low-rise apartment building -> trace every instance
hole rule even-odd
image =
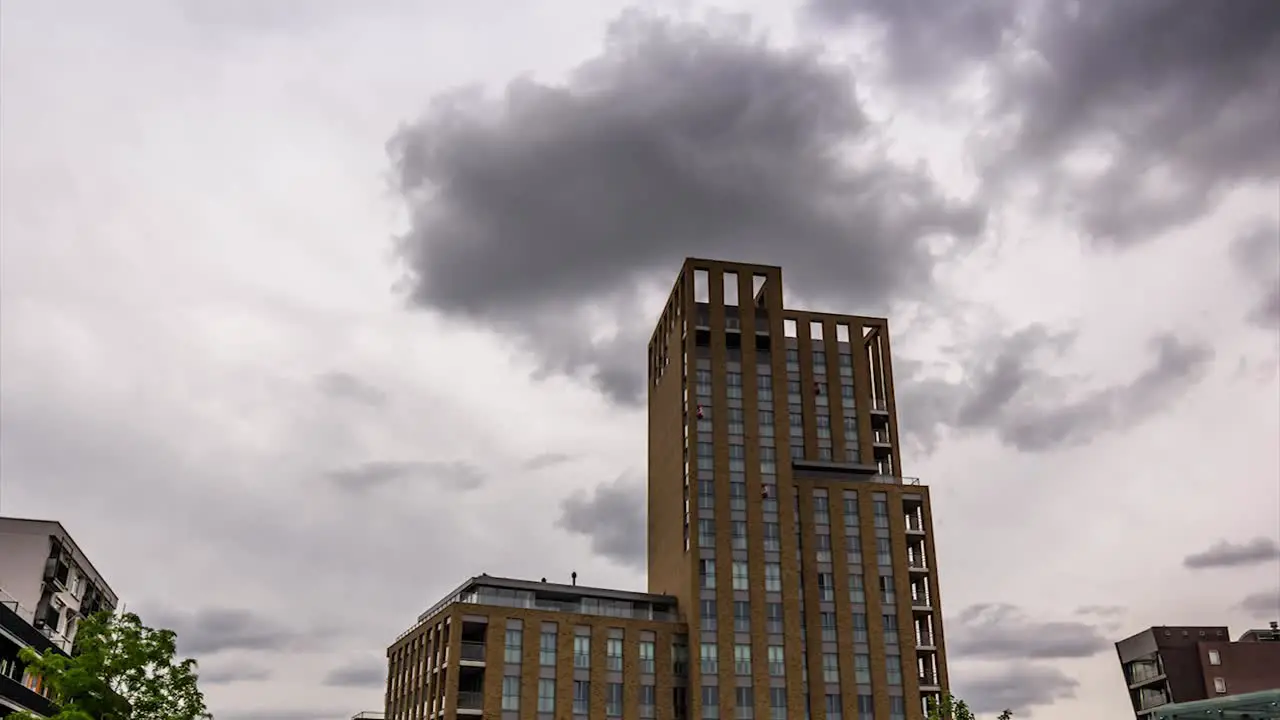
[[[560,718],[564,717],[673,719],[687,701],[686,676],[689,655],[686,630],[677,620],[676,600],[671,596],[479,575],[472,578],[425,613],[388,649],[389,671],[386,704],[386,720],[421,720],[440,717]]]

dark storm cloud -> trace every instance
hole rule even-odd
[[[912,439],[926,452],[935,445],[943,426],[963,431],[992,430],[1003,444],[1029,453],[1083,445],[1107,431],[1134,425],[1165,409],[1206,374],[1214,353],[1208,345],[1189,342],[1167,334],[1155,336],[1149,343],[1155,357],[1151,365],[1131,379],[1081,393],[1071,391],[1079,382],[1051,374],[1042,369],[1043,361],[1060,356],[1075,342],[1072,334],[1052,331],[1041,325],[1031,325],[996,342],[982,343],[963,363],[963,380],[954,383],[933,379],[899,382],[899,404],[903,427],[912,429]],[[909,363],[901,365],[899,377],[911,380],[919,367]]]
[[[535,471],[557,466],[571,461],[574,457],[565,453],[553,452],[549,452],[539,454],[528,459],[520,466],[527,471]]]
[[[247,609],[207,608],[188,613],[158,611],[142,618],[151,626],[172,629],[177,635],[178,650],[182,655],[197,656],[210,655],[230,650],[252,650],[275,651],[295,649],[306,640],[306,634],[278,623]]]
[[[1280,329],[1280,224],[1264,223],[1237,238],[1231,247],[1232,257],[1246,282],[1256,288],[1259,295],[1247,315],[1248,320],[1257,326],[1268,329]]]
[[[381,687],[385,683],[387,667],[386,659],[369,657],[356,659],[333,669],[327,674],[323,680],[324,685],[336,687]]]
[[[1266,590],[1253,593],[1247,596],[1239,603],[1238,607],[1247,613],[1251,618],[1270,621],[1280,620],[1280,587],[1273,587]]]
[[[967,660],[1004,660],[1017,661],[1090,657],[1110,647],[1108,642],[1094,625],[1077,621],[1038,621],[1029,617],[1016,607],[1003,604],[979,604],[967,608],[948,621],[948,648],[955,658]]]
[[[978,676],[964,673],[956,673],[955,685],[957,696],[965,699],[973,711],[980,714],[999,713],[1006,709],[1013,711],[1015,717],[1021,717],[1034,707],[1050,705],[1059,700],[1075,698],[1079,683],[1057,668],[1045,665],[1013,663],[1001,666],[998,674]]]
[[[561,515],[555,525],[572,533],[589,537],[592,552],[622,565],[638,568],[643,567],[646,560],[646,490],[643,483],[623,475],[611,482],[599,484],[591,494],[578,490],[561,503]]]
[[[1280,547],[1274,539],[1260,536],[1244,542],[1236,543],[1221,540],[1203,551],[1191,554],[1184,558],[1183,565],[1190,569],[1234,568],[1274,562],[1280,559]]]
[[[244,682],[258,682],[271,679],[274,673],[268,668],[238,664],[229,666],[212,669],[199,668],[198,677],[201,685],[223,685]]]
[[[343,491],[357,493],[368,492],[396,482],[419,479],[464,491],[477,489],[484,483],[485,475],[480,469],[469,463],[459,461],[447,462],[405,461],[401,462],[385,461],[371,461],[358,465],[329,472],[327,478]]]
[[[402,128],[388,145],[412,220],[400,243],[414,303],[505,329],[524,339],[547,370],[590,373],[594,382],[616,399],[639,400],[643,389],[643,349],[656,308],[635,309],[638,287],[653,280],[667,287],[684,256],[708,256],[787,265],[788,277],[814,296],[877,304],[926,293],[936,258],[925,245],[933,235],[973,237],[985,226],[984,210],[948,200],[925,174],[885,161],[844,68],[821,63],[813,53],[773,51],[738,25],[690,26],[629,12],[611,26],[603,54],[578,68],[562,86],[527,79],[513,82],[495,103],[472,91],[438,97],[427,115]],[[587,309],[630,312],[645,327],[628,329],[616,342],[594,342],[573,323]]]
[[[1200,216],[1228,189],[1242,181],[1273,181],[1280,173],[1280,73],[1280,4],[1270,0],[1233,0],[1229,2],[1189,2],[1185,0],[1131,0],[1127,2],[1039,3],[927,0],[902,4],[880,0],[812,0],[813,10],[828,20],[864,19],[881,26],[896,47],[887,53],[893,78],[931,86],[930,93],[956,80],[956,71],[984,62],[989,73],[994,101],[982,135],[997,141],[986,149],[993,190],[1007,180],[1036,180],[1053,207],[1072,216],[1097,240],[1118,245],[1137,243]],[[1061,162],[1074,149],[1097,148],[1109,156],[1099,174],[1080,177],[1064,171]]]
[[[329,372],[317,377],[317,385],[322,393],[332,398],[352,401],[373,407],[382,407],[386,401],[386,394],[378,388],[349,373],[343,372]]]

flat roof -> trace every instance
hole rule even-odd
[[[417,622],[421,622],[434,615],[460,594],[478,587],[486,587],[519,591],[542,592],[552,594],[668,605],[674,605],[678,602],[676,596],[577,585],[499,577],[483,574],[472,577],[447,594],[438,602],[425,612],[418,616]]]

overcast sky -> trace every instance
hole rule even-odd
[[[0,16],[0,513],[61,520],[131,609],[180,631],[180,650],[199,658],[208,702],[219,720],[333,720],[382,705],[385,647],[448,589],[479,572],[644,589],[644,343],[684,255],[783,264],[789,304],[891,317],[907,471],[932,486],[954,689],[983,711],[1011,707],[1038,720],[1123,717],[1129,706],[1110,643],[1152,624],[1229,624],[1234,634],[1280,617],[1280,9],[1275,0],[1096,2],[1081,8],[988,0],[760,0],[712,7],[682,0],[631,8],[619,0],[438,3],[414,0],[5,1]]]

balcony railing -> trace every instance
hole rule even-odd
[[[463,710],[483,710],[483,692],[462,691],[457,692],[457,708]]]
[[[884,399],[876,398],[872,398],[871,403],[871,410],[883,412],[887,411],[887,403]]]
[[[931,672],[920,673],[918,680],[921,687],[935,687],[939,686],[939,681],[937,675]]]
[[[35,628],[35,611],[20,604],[16,598],[0,587],[0,603],[15,613],[25,622],[29,624],[56,646],[64,652],[70,653],[72,646],[72,641],[60,633],[51,629],[47,625],[39,628]]]
[[[916,638],[916,647],[935,647],[933,636],[927,633],[917,633]]]
[[[461,642],[460,659],[464,661],[476,661],[481,662],[485,661],[486,651],[486,647],[484,643],[476,642]]]

